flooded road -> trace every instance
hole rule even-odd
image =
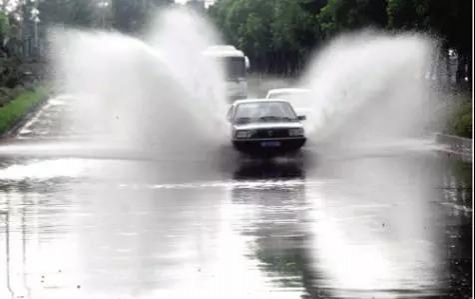
[[[471,298],[472,232],[472,165],[445,156],[432,150],[419,148],[342,150],[320,156],[318,147],[308,146],[301,157],[265,162],[241,158],[230,151],[211,157],[136,159],[107,158],[87,153],[87,148],[76,148],[77,154],[65,153],[64,146],[73,134],[69,131],[56,131],[55,117],[64,107],[59,103],[52,102],[12,140],[0,144],[0,298],[306,298]]]

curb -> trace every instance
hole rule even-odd
[[[437,144],[445,145],[444,149],[440,149],[440,151],[450,154],[460,156],[463,160],[467,160],[472,161],[473,149],[473,140],[468,138],[461,137],[453,135],[449,135],[440,133],[435,133],[435,140]]]
[[[23,126],[43,108],[50,96],[46,95],[36,103],[33,105],[27,110],[25,114],[18,118],[7,131],[1,134],[0,135],[0,141],[10,138],[16,135]]]

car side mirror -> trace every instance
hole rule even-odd
[[[301,121],[302,121],[306,120],[306,116],[304,115],[300,115],[299,117],[298,115],[298,120]]]

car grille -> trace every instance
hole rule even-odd
[[[288,131],[288,129],[259,129],[253,134],[252,138],[274,138],[287,137],[289,136]]]

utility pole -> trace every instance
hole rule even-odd
[[[22,49],[22,53],[23,59],[28,59],[30,55],[29,34],[30,36],[29,23],[30,23],[28,15],[29,13],[29,0],[25,0],[21,5],[22,5],[21,10],[21,22],[22,20],[21,27]]]
[[[33,24],[33,55],[38,58],[41,54],[40,50],[39,35],[39,26],[40,20],[39,15],[40,13],[37,7],[38,3],[39,2],[35,1],[35,6],[31,11],[31,17]]]
[[[38,1],[36,0],[25,0],[20,2],[21,6],[21,34],[23,53],[23,59],[29,60],[32,58],[36,58],[39,54],[39,32],[38,28],[40,20],[39,18]]]
[[[97,4],[99,8],[98,10],[99,12],[99,26],[104,29],[105,28],[107,27],[107,20],[106,20],[109,13],[110,7],[111,6],[109,1],[107,0],[102,0]]]

